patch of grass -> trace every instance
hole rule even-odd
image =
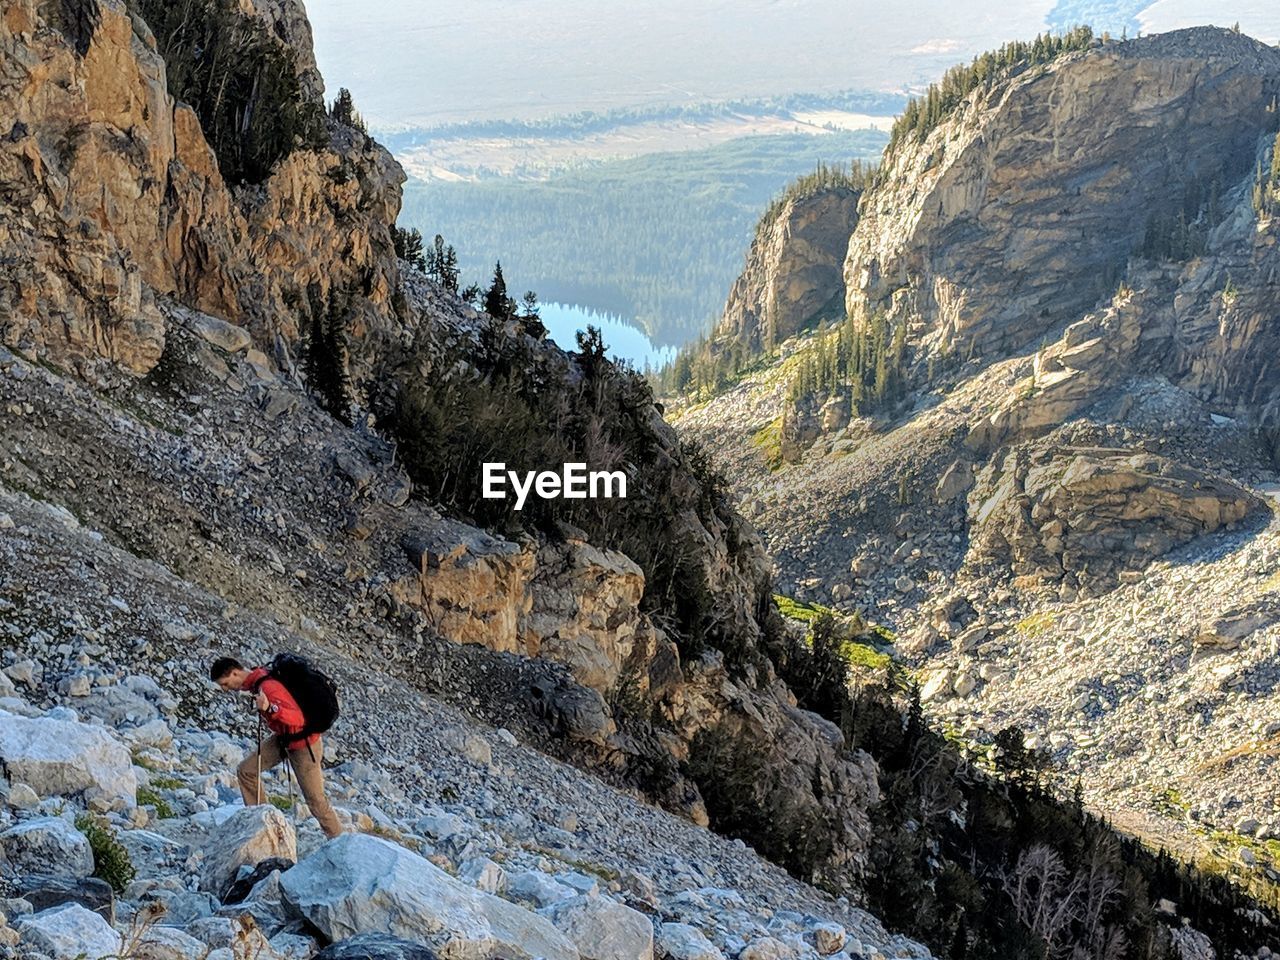
[[[770,471],[780,470],[784,464],[781,451],[782,435],[782,418],[778,417],[756,432],[751,439],[752,446],[760,450]]]
[[[892,630],[885,626],[880,624],[871,624],[868,629],[879,638],[880,642],[890,645],[896,644],[896,633]]]
[[[184,786],[183,781],[171,775],[165,774],[160,774],[151,778],[150,783],[151,787],[158,790],[169,789],[177,789]]]
[[[156,817],[160,819],[169,819],[175,815],[171,806],[156,790],[148,786],[139,786],[136,793],[137,803],[141,806],[150,806],[154,808]]]
[[[775,594],[774,599],[779,611],[784,617],[805,622],[810,622],[820,615],[825,614],[836,616],[835,610],[818,604],[806,604],[784,595]]]
[[[292,811],[295,805],[295,801],[292,797],[280,795],[269,795],[269,802],[280,811],[287,812]]]
[[[1056,615],[1048,611],[1043,611],[1028,616],[1015,625],[1015,631],[1029,638],[1035,638],[1045,633],[1056,624]]]
[[[876,670],[889,669],[892,663],[892,656],[867,644],[855,642],[847,642],[841,645],[840,652],[843,659],[851,666]]]
[[[127,850],[119,841],[114,830],[102,818],[82,813],[75,821],[75,826],[89,841],[94,857],[94,876],[107,882],[117,894],[121,894],[136,875],[136,870],[131,861]]]

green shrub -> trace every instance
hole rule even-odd
[[[136,793],[137,801],[140,806],[152,806],[158,819],[168,819],[174,817],[174,812],[168,802],[151,786],[139,786]]]
[[[104,819],[85,813],[76,818],[75,825],[88,839],[94,856],[94,876],[107,882],[117,894],[121,894],[136,875],[136,870],[131,861],[127,850],[119,841],[114,830]]]

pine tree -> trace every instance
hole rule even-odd
[[[434,266],[433,278],[444,286],[444,280],[446,264],[446,252],[444,240],[441,234],[435,234],[429,261]]]
[[[304,374],[307,384],[316,395],[322,407],[341,422],[351,425],[350,412],[352,400],[351,382],[348,367],[348,341],[353,308],[353,298],[350,291],[331,290],[327,303],[323,297],[318,284],[312,284],[307,293],[311,307],[305,346]]]
[[[500,262],[495,264],[495,270],[491,284],[484,296],[484,310],[491,317],[502,320],[508,319],[511,315],[511,301],[509,300]]]
[[[407,230],[396,227],[393,234],[393,240],[396,256],[430,275],[431,261],[423,256],[423,239],[421,234],[416,228]]]
[[[339,92],[330,109],[330,116],[333,120],[355,129],[363,133],[367,133],[366,125],[354,106],[352,94],[347,88],[343,87]]]
[[[459,278],[459,271],[456,251],[452,245],[447,245],[444,252],[444,261],[441,267],[441,283],[444,288],[454,294],[458,294]]]

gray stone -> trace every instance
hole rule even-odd
[[[444,956],[461,960],[481,960],[495,954],[518,960],[578,960],[578,954],[570,942],[543,918],[497,897],[472,889],[418,855],[381,838],[358,834],[345,834],[330,841],[281,877],[281,887],[286,903],[331,939],[338,940],[363,932],[380,931],[431,946]]]
[[[57,876],[28,876],[17,881],[16,887],[21,896],[37,912],[68,903],[76,903],[99,914],[111,924],[115,921],[115,897],[113,889],[107,882],[95,877],[73,878]]]
[[[46,817],[24,822],[0,834],[0,860],[8,872],[22,875],[45,874],[83,879],[93,873],[94,859],[88,839],[62,818]]]
[[[711,943],[701,931],[690,925],[683,923],[663,923],[657,937],[657,944],[660,953],[670,960],[725,960],[723,953]]]
[[[103,728],[45,717],[31,718],[0,713],[0,757],[4,758],[8,776],[13,780],[25,782],[41,797],[74,795],[93,788],[132,807],[136,802],[136,779],[130,754],[126,747]]]
[[[654,943],[653,928],[649,920],[637,911],[617,902],[597,897],[577,897],[552,907],[545,911],[557,928],[567,934],[577,947],[583,960],[652,960]]]
[[[203,960],[209,949],[206,944],[174,927],[154,925],[148,928],[142,933],[130,955],[133,960]]]
[[[345,939],[330,945],[315,956],[313,960],[437,960],[437,953],[424,946],[396,937],[378,933],[368,933]]]
[[[292,861],[297,858],[296,839],[293,827],[285,816],[271,804],[262,804],[239,810],[211,832],[205,846],[207,851],[200,878],[201,889],[221,897],[235,880],[242,865],[252,867],[269,858],[283,858]]]
[[[16,927],[24,942],[53,958],[76,958],[80,960],[106,960],[120,956],[122,948],[122,938],[100,915],[77,904],[69,903],[19,919]]]
[[[530,870],[519,873],[509,877],[507,891],[507,895],[517,902],[529,904],[537,908],[547,907],[574,896],[574,892],[546,874],[539,871]]]

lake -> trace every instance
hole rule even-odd
[[[629,361],[637,370],[644,371],[646,362],[655,369],[674,359],[675,348],[655,346],[641,329],[632,325],[621,317],[602,313],[578,306],[543,302],[539,307],[540,318],[549,331],[550,338],[565,351],[577,350],[576,334],[590,325],[600,329],[609,357]]]

